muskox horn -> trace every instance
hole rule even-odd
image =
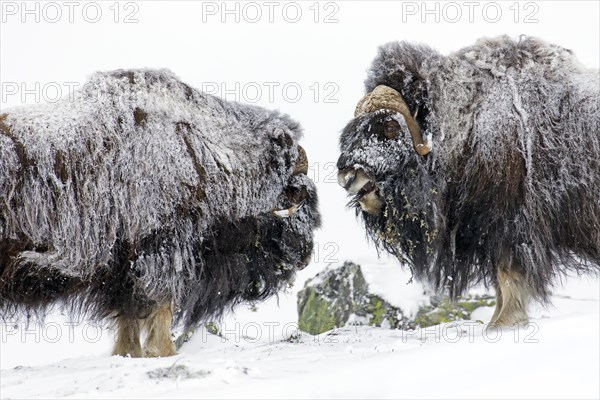
[[[293,175],[308,174],[308,159],[305,150],[300,146],[298,146],[298,155]],[[287,218],[293,215],[297,210],[301,208],[304,203],[304,198],[299,199],[292,199],[293,203],[292,206],[286,209],[278,209],[276,208],[272,210],[272,214],[280,218]]]
[[[412,138],[415,149],[419,155],[423,156],[429,153],[431,149],[429,145],[423,140],[419,125],[414,117],[410,113],[409,109],[399,92],[389,86],[379,85],[374,90],[363,97],[358,103],[355,110],[355,118],[378,110],[385,109],[391,110],[400,113],[404,118]]]
[[[307,175],[309,166],[308,163],[308,159],[305,150],[300,146],[298,146],[298,157],[296,163],[295,169],[293,175],[303,174]]]

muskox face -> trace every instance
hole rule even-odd
[[[296,270],[300,270],[307,266],[310,261],[313,246],[312,233],[320,224],[320,217],[318,211],[318,204],[316,188],[311,179],[307,176],[309,163],[307,155],[303,147],[297,146],[298,154],[292,175],[289,179],[287,185],[279,196],[276,207],[272,209],[271,213],[280,223],[271,226],[280,225],[284,230],[280,233],[272,232],[273,239],[280,242],[286,242],[287,248],[295,248],[293,252],[300,262],[293,262]]]
[[[339,184],[353,197],[351,203],[369,214],[376,215],[380,214],[384,209],[387,186],[391,177],[407,166],[414,157],[414,153],[407,126],[402,115],[391,110],[378,110],[372,113],[355,118],[344,129],[341,139],[341,153],[337,165],[339,170],[338,177]]]
[[[385,86],[379,86],[358,103],[354,119],[350,121],[343,131],[340,141],[341,154],[338,160],[338,182],[352,197],[349,205],[355,207],[357,212],[364,220],[367,231],[377,244],[382,244],[385,249],[397,255],[401,253],[410,258],[414,257],[412,249],[416,241],[425,244],[428,240],[425,236],[433,237],[431,208],[435,207],[432,197],[436,195],[431,173],[430,160],[430,144],[421,137],[420,127],[397,91]],[[410,237],[417,232],[422,237],[415,241]]]
[[[391,195],[389,186],[394,184],[393,180],[400,175],[406,178],[414,174],[421,157],[429,153],[430,147],[421,137],[420,128],[414,117],[410,113],[407,106],[399,93],[390,87],[380,85],[358,102],[355,112],[355,118],[345,127],[340,141],[341,155],[338,161],[338,183],[354,197],[352,203],[371,215],[380,215],[385,207],[385,195]]]

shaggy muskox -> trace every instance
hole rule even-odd
[[[549,289],[555,279],[568,272],[597,272],[600,264],[600,84],[598,71],[588,70],[578,63],[571,51],[533,38],[500,38],[480,40],[474,45],[445,57],[424,44],[392,43],[382,46],[370,69],[366,83],[367,94],[357,105],[354,118],[344,129],[340,141],[339,182],[353,197],[351,203],[363,218],[367,233],[377,246],[411,265],[415,277],[428,281],[454,298],[474,284],[481,283],[495,287],[498,302],[490,326],[510,325],[527,321],[527,300],[549,301]]]
[[[254,301],[274,294],[292,279],[295,271],[308,264],[313,245],[312,234],[320,222],[315,186],[307,176],[306,153],[297,145],[302,133],[298,124],[285,116],[256,107],[226,102],[187,86],[166,70],[134,70],[95,74],[80,92],[55,104],[29,106],[13,109],[0,116],[0,310],[2,317],[23,313],[42,315],[49,305],[60,301],[75,315],[83,313],[95,319],[117,318],[118,340],[113,353],[134,356],[167,356],[176,353],[170,335],[172,318],[189,326],[242,301]],[[144,350],[139,342],[140,329],[148,329]]]

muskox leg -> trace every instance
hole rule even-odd
[[[118,333],[117,342],[113,351],[113,355],[129,356],[133,358],[142,357],[142,350],[140,342],[140,328],[138,320],[121,317],[117,317],[117,325]]]
[[[494,287],[496,295],[496,306],[493,314],[490,320],[490,325],[494,325],[492,324],[497,320],[499,315],[502,308],[503,301],[502,300],[502,293],[499,285],[498,282],[495,282]]]
[[[172,313],[170,304],[166,303],[157,307],[145,321],[145,326],[148,331],[148,334],[144,346],[144,357],[163,357],[172,356],[176,354],[175,346],[171,338],[171,333]]]
[[[497,280],[495,285],[497,301],[496,308],[490,322],[490,326],[495,327],[510,326],[528,321],[527,310],[527,306],[529,298],[529,291],[523,275],[513,270],[505,269],[499,269],[496,276]]]

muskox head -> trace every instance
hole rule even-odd
[[[338,182],[352,197],[349,205],[356,208],[357,214],[362,216],[366,225],[367,231],[377,244],[383,244],[386,249],[396,255],[403,254],[413,259],[415,246],[427,246],[425,238],[416,239],[410,236],[417,231],[420,237],[433,225],[429,215],[432,207],[431,194],[435,191],[431,179],[429,160],[432,149],[430,141],[422,136],[422,131],[416,117],[419,110],[410,110],[402,96],[397,90],[385,85],[379,85],[359,101],[355,111],[355,116],[344,129],[340,141],[341,154],[338,160]]]
[[[420,127],[399,92],[388,86],[380,85],[361,99],[355,108],[355,117],[344,130],[341,140],[342,154],[338,161],[338,181],[341,186],[354,196],[354,203],[370,214],[378,215],[383,211],[385,204],[385,188],[388,178],[398,172],[398,168],[406,163],[416,163],[417,156],[426,156],[431,150],[430,146],[422,137]]]

